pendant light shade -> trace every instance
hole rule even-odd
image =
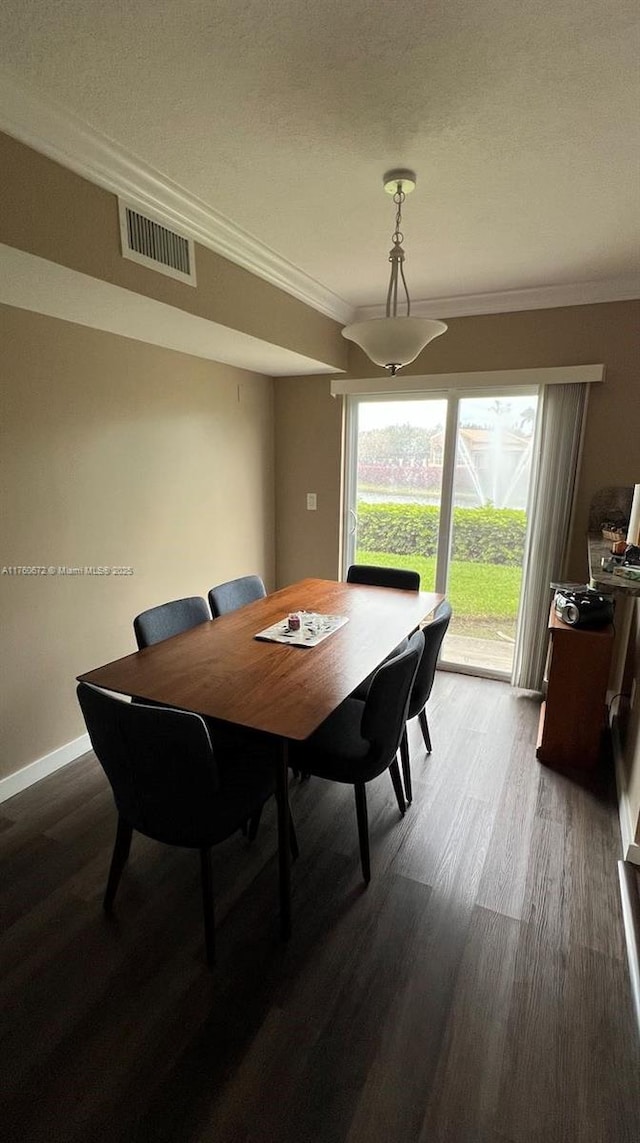
[[[391,269],[386,305],[386,316],[353,323],[341,330],[344,337],[358,345],[374,363],[387,369],[392,375],[396,375],[399,369],[413,362],[428,343],[445,332],[448,326],[439,320],[410,317],[411,303],[404,273],[405,252],[403,248],[404,237],[400,228],[402,219],[402,206],[408,193],[416,188],[416,172],[404,169],[394,169],[383,176],[384,190],[393,196],[393,200],[396,205],[396,224],[392,239],[393,244],[389,254]],[[398,282],[401,281],[405,296],[406,315],[398,315]]]
[[[396,374],[400,368],[412,363],[429,342],[446,332],[448,327],[444,322],[425,318],[399,317],[384,317],[354,323],[341,330],[344,337],[360,346],[372,362],[389,370],[392,375]]]

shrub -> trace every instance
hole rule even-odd
[[[502,508],[485,507],[481,508],[453,508],[453,540],[452,559],[457,561],[516,566],[523,562],[526,527],[526,514],[523,510]],[[438,506],[426,505],[382,503],[372,504],[360,502],[358,506],[358,547],[372,551],[431,557],[436,555],[440,511]]]

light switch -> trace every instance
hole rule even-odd
[[[317,510],[317,493],[307,493],[306,499],[307,505],[307,510],[312,511]]]

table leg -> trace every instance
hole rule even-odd
[[[276,788],[278,819],[279,883],[281,933],[283,940],[287,940],[291,933],[290,869],[290,831],[289,827],[290,815],[288,797],[288,758],[289,748],[287,739],[281,739],[276,766]]]

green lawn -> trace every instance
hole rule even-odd
[[[504,635],[514,636],[522,572],[521,568],[470,562],[451,562],[450,569],[450,580],[447,595],[454,609],[455,628],[458,633],[488,637],[499,628]],[[434,590],[435,580],[435,558],[380,553],[358,550],[356,554],[356,562],[360,563],[413,569],[420,573],[422,590]]]

